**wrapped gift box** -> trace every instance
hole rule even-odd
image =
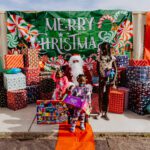
[[[119,55],[121,56],[116,56],[116,61],[117,67],[127,67],[129,64],[129,59],[127,55]]]
[[[23,108],[27,106],[27,91],[25,90],[17,90],[15,91],[8,91],[7,94],[7,100],[8,108],[15,110],[17,110]]]
[[[130,94],[131,93],[134,95],[141,95],[145,96],[150,95],[150,80],[144,81],[137,81],[133,80],[129,82],[128,81],[128,86],[130,90]]]
[[[144,81],[136,81],[132,80],[134,81],[130,81],[128,84],[130,90],[129,95],[129,109],[141,115],[144,115],[145,114],[145,110],[146,106],[150,103],[150,80]]]
[[[39,68],[39,64],[38,51],[35,49],[24,49],[23,51],[22,49],[22,53],[24,56],[24,61],[25,67],[34,68]]]
[[[39,74],[40,72],[38,68],[26,68],[25,67],[24,72],[26,76],[26,81],[27,85],[35,85],[39,84],[39,80],[40,82],[39,78]]]
[[[26,91],[27,89],[27,102],[28,104],[33,103],[34,103],[38,100],[40,95],[39,90],[39,85],[34,85],[30,86],[27,86]]]
[[[136,60],[132,59],[130,60],[129,61],[129,65],[132,66],[148,66],[148,64],[147,60],[142,60],[144,59],[140,60]]]
[[[23,73],[20,73],[16,74],[4,74],[4,87],[8,90],[14,90],[25,89],[26,87],[26,78],[24,74]]]
[[[40,99],[43,100],[52,99],[53,92],[46,92],[46,93],[41,91],[40,89]]]
[[[132,95],[132,93],[130,93],[129,96],[129,109],[134,112],[140,115],[142,115],[146,114],[146,108],[150,103],[150,94],[149,96],[137,95]]]
[[[21,54],[17,54],[19,55],[5,55],[5,67],[6,69],[17,68],[24,68],[23,55]]]
[[[7,105],[7,93],[6,89],[2,88],[0,88],[0,107],[6,107]]]
[[[3,77],[3,73],[0,72],[0,86],[3,87],[4,85]]]
[[[51,77],[51,73],[50,72],[46,72],[42,71],[44,72],[40,72],[40,81],[44,80],[45,79],[50,79]]]
[[[49,100],[38,100],[37,103],[37,124],[56,124],[66,122],[68,117],[67,116],[67,110],[68,110],[66,105],[63,103],[59,101],[53,100],[55,101]]]
[[[109,112],[111,112],[121,114],[124,112],[124,105],[125,93],[122,91],[115,89],[111,89],[109,95]]]
[[[88,116],[90,114],[89,103],[88,105],[87,101],[81,101],[83,100],[79,97],[68,95],[66,93],[66,97],[65,95],[63,102],[67,104],[72,105],[74,107],[82,109],[84,112],[85,110],[85,112]]]
[[[118,68],[117,75],[117,85],[120,86],[126,87],[127,85],[126,86],[127,81],[126,68]]]
[[[127,69],[127,78],[129,81],[132,80],[140,80],[138,81],[146,80],[150,80],[150,66],[129,66]]]
[[[120,91],[123,91],[125,94],[124,109],[125,110],[129,109],[128,108],[128,104],[129,94],[129,89],[124,87],[118,87],[119,92]]]
[[[50,93],[54,91],[56,87],[56,85],[53,79],[44,79],[40,81],[40,92],[45,93]]]

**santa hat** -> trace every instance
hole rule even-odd
[[[69,61],[69,65],[70,63],[71,65],[74,60],[77,60],[81,63],[79,64],[83,64],[84,63],[80,55],[81,54],[74,54],[70,57]]]

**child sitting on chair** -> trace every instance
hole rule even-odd
[[[75,96],[80,97],[82,101],[86,101],[89,105],[90,108],[91,106],[91,91],[87,84],[86,83],[86,76],[84,74],[80,74],[79,76],[78,74],[77,81],[80,84],[74,88],[72,92],[72,95]],[[72,120],[71,121],[71,129],[70,127],[71,132],[74,132],[75,130],[76,124],[80,116],[80,126],[81,130],[85,130],[85,119],[86,115],[84,111],[82,109],[74,107],[74,111]]]
[[[56,84],[56,89],[54,91],[52,98],[54,100],[61,100],[62,99],[64,94],[66,93],[66,89],[67,89],[69,84],[68,79],[65,75],[64,77],[64,74],[62,70],[61,69],[57,69],[57,71],[56,72],[52,74],[51,78],[53,79]]]

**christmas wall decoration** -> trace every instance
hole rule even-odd
[[[94,54],[98,53],[97,52],[98,45],[104,42],[109,42],[113,46],[115,55],[130,55],[131,51],[132,51],[133,35],[132,13],[127,11],[117,10],[98,10],[94,11],[67,11],[63,12],[63,11],[58,12],[54,11],[47,11],[32,13],[28,13],[17,11],[7,11],[7,26],[8,32],[7,36],[9,49],[16,48],[22,49],[21,45],[25,45],[36,49],[41,57],[47,56],[53,60],[48,59],[45,64],[46,65],[53,61],[57,61],[58,56],[63,56],[66,60],[72,53],[79,53],[84,60],[88,57],[95,58]],[[57,65],[63,64],[66,62],[62,59],[64,61],[58,61]]]

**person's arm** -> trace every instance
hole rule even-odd
[[[69,82],[67,77],[65,77],[67,76],[63,77],[64,82],[63,80],[64,83],[61,89],[63,94],[65,93],[67,88],[68,88],[68,84]]]
[[[117,68],[116,61],[113,61],[113,65],[112,63],[115,73],[114,80],[113,78],[112,84],[115,85],[117,78]]]

